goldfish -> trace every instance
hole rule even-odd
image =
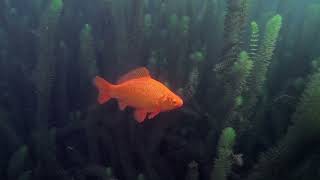
[[[97,100],[99,104],[105,103],[112,98],[116,99],[118,103],[119,109],[123,111],[127,107],[134,108],[134,119],[139,123],[144,122],[146,118],[151,119],[157,116],[161,112],[170,111],[182,107],[183,103],[182,99],[162,83],[152,78],[147,68],[143,67],[140,67],[130,71],[124,75],[118,80],[116,84],[112,84],[101,77],[97,76],[93,79],[94,84],[98,90],[98,98]]]

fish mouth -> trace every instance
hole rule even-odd
[[[183,102],[184,101],[180,100],[177,106],[177,108],[179,108],[183,106]]]

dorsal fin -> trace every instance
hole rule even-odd
[[[143,67],[139,67],[139,68],[134,69],[123,75],[118,79],[117,84],[120,84],[126,81],[133,79],[141,78],[146,77],[150,77],[150,74],[147,68]]]

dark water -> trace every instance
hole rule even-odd
[[[275,180],[319,180],[320,174],[320,1],[316,0],[102,0],[0,0],[0,180],[19,180],[135,180]],[[115,98],[102,105],[97,103],[98,92],[92,83],[93,78],[98,75],[113,83],[122,75],[138,67],[146,67],[153,78],[163,83],[184,100],[183,107],[167,112],[162,112],[154,118],[139,124],[133,117],[134,108],[130,107],[120,112]]]

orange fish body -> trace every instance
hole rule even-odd
[[[98,101],[101,105],[106,102],[111,98],[116,98],[120,109],[124,110],[127,106],[135,108],[134,117],[139,123],[143,122],[146,118],[151,119],[153,118],[161,112],[172,110],[181,107],[183,103],[182,99],[171,91],[165,85],[158,81],[150,77],[148,70],[145,68],[138,68],[122,76],[116,85],[111,84],[102,78],[97,76],[94,80],[94,83],[98,89],[99,93]]]

